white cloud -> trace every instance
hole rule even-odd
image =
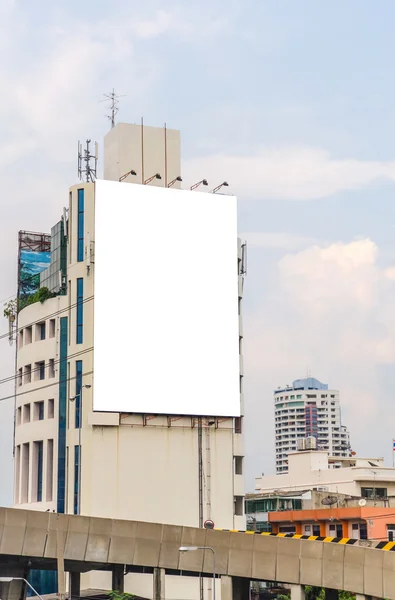
[[[310,200],[322,198],[347,190],[357,190],[382,180],[395,181],[395,161],[364,161],[351,158],[343,159],[336,159],[323,149],[304,147],[284,147],[282,148],[263,148],[248,156],[236,156],[221,154],[195,158],[186,162],[183,167],[185,179],[191,183],[205,177],[213,187],[222,181],[228,181],[231,186],[225,190],[236,194],[241,198],[261,199],[268,198],[292,200]]]
[[[273,415],[272,390],[306,374],[307,368],[317,378],[340,390],[344,423],[350,427],[353,448],[359,452],[383,455],[386,438],[390,444],[395,413],[391,389],[383,390],[379,371],[386,365],[395,366],[395,322],[393,316],[393,300],[395,292],[395,278],[392,270],[380,265],[378,246],[371,239],[361,239],[347,243],[340,242],[327,245],[313,245],[301,251],[288,253],[278,261],[276,277],[267,281],[265,271],[248,274],[246,285],[248,295],[259,293],[255,301],[256,308],[244,317],[244,340],[246,375],[245,382],[246,412],[250,435],[247,441],[247,453],[264,457],[273,453]],[[259,277],[265,282],[259,291],[256,284]],[[265,423],[265,437],[259,434]],[[256,279],[250,289],[250,276]],[[374,430],[380,431],[380,436],[373,435]],[[252,249],[250,254],[261,251]]]

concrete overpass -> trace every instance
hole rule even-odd
[[[304,595],[304,585],[321,586],[331,591],[329,596],[337,595],[335,590],[346,590],[361,595],[395,600],[395,552],[340,543],[235,532],[219,531],[170,525],[58,514],[53,513],[0,508],[0,576],[26,577],[29,569],[57,569],[59,574],[59,593],[64,594],[64,572],[70,572],[71,594],[79,597],[80,573],[92,570],[112,570],[113,589],[122,590],[124,574],[128,572],[153,572],[153,597],[157,600],[165,599],[165,574],[173,574],[213,576],[213,554],[209,551],[179,553],[180,546],[209,546],[215,551],[216,575],[221,577],[222,600],[243,600],[248,598],[250,580],[274,581],[291,584],[292,600],[301,600]],[[21,593],[18,581],[11,584],[1,583],[0,597],[4,600],[19,600]]]

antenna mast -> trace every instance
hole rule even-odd
[[[119,105],[119,98],[124,97],[115,93],[114,87],[111,93],[107,94],[103,94],[104,98],[101,102],[105,101],[109,102],[108,109],[110,110],[110,114],[106,115],[111,123],[111,128],[114,128],[115,124],[115,117],[119,110],[118,103]]]
[[[92,182],[96,179],[97,175],[98,147],[98,143],[95,141],[95,154],[91,154],[90,145],[92,140],[88,139],[86,141],[86,146],[84,150],[82,148],[82,144],[78,141],[78,176],[81,181]]]

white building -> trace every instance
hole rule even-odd
[[[395,496],[395,468],[385,467],[383,458],[365,458],[353,456],[346,458],[330,457],[327,451],[306,451],[290,453],[288,457],[288,472],[280,475],[255,477],[255,491],[267,494],[275,494],[297,492],[304,492],[311,490],[343,494],[355,497],[383,499]]]
[[[20,310],[18,317],[17,369],[18,375],[16,399],[14,507],[193,526],[202,526],[205,519],[213,519],[218,528],[245,529],[243,470],[244,466],[243,427],[242,299],[243,291],[242,243],[238,240],[238,262],[234,266],[239,278],[240,390],[241,416],[225,418],[212,415],[200,417],[176,415],[141,414],[93,411],[93,378],[95,250],[95,183],[73,185],[65,196],[68,218],[60,221],[52,230],[51,267],[41,274],[41,283],[57,294],[43,302],[35,302]],[[141,131],[139,127],[120,124],[113,129],[105,142],[105,173],[114,180],[123,171],[139,170],[135,155],[141,160]],[[166,132],[172,142],[164,153],[157,150],[164,141],[164,130],[149,128],[144,153],[150,145],[156,149],[148,154],[145,161],[150,170],[146,177],[161,174],[153,183],[169,183],[180,175],[179,132]],[[108,281],[113,291],[113,304],[108,306],[108,328],[120,327],[132,308],[130,298],[122,297],[122,281]],[[199,597],[198,579],[168,576],[167,591],[171,599]],[[126,590],[146,597],[152,596],[151,576],[130,574],[126,578]],[[83,575],[82,588],[111,589],[111,577],[105,573]],[[125,277],[138,277],[138,257],[121,255],[125,265]],[[125,378],[125,391],[128,386],[128,373],[110,373],[110,377]],[[131,132],[136,144],[131,144],[127,134]],[[205,590],[210,589],[211,580],[205,583]],[[117,348],[108,347],[108,352],[117,352]],[[123,155],[127,151],[130,162]]]
[[[327,384],[323,384],[313,377],[296,380],[292,385],[277,389],[274,393],[276,466],[276,472],[279,474],[288,472],[288,454],[298,449],[298,439],[314,437],[317,441],[317,447],[328,452],[331,456],[344,457],[350,456],[350,437],[347,428],[342,425],[339,390],[329,390]]]

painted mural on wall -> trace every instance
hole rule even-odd
[[[51,259],[51,252],[46,252],[27,250],[21,250],[19,259],[20,263],[19,278],[19,298],[22,300],[36,292],[40,286],[40,273],[49,267]]]

